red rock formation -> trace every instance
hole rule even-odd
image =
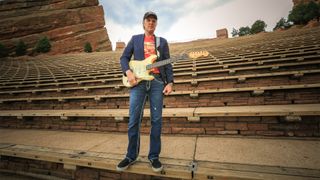
[[[108,51],[112,50],[111,44],[105,27],[103,6],[99,6],[98,0],[45,0],[41,1],[35,0],[5,0],[0,2],[0,42],[6,46],[12,51],[14,51],[14,47],[19,40],[23,40],[29,47],[28,51],[30,52],[34,47],[37,41],[43,36],[47,36],[51,42],[52,47],[49,54],[57,54],[79,52],[83,52],[85,43],[90,42],[93,48],[93,51]]]
[[[121,51],[122,50],[126,47],[125,42],[116,42],[116,51]]]
[[[223,29],[216,30],[217,38],[228,38],[228,30],[225,28]]]
[[[320,26],[320,22],[315,19],[310,21],[309,21],[307,25],[303,27],[306,28],[311,28]]]
[[[310,3],[308,2],[313,1],[319,3],[320,3],[320,1],[316,0],[293,0],[294,6],[295,6],[301,3]]]

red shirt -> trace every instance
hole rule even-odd
[[[144,52],[145,58],[147,58],[152,55],[156,55],[157,54],[155,48],[155,37],[153,36],[145,36],[144,41]],[[159,74],[160,72],[158,68],[152,68],[151,71],[152,73]]]

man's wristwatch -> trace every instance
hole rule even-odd
[[[166,85],[171,85],[172,88],[173,86],[173,82],[171,82]]]

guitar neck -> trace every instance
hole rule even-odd
[[[178,60],[179,59],[169,59],[171,58],[164,60],[157,62],[156,62],[152,64],[147,65],[146,69],[149,70],[153,68],[154,68],[166,65],[167,64],[169,64]]]

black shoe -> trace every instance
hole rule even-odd
[[[127,169],[128,167],[136,162],[136,160],[133,160],[133,161],[128,158],[123,159],[118,165],[117,164],[116,170],[120,172],[121,171],[123,171]]]
[[[153,159],[155,160],[150,160],[151,165],[154,172],[158,172],[162,171],[163,167],[160,161],[158,160],[160,159]]]

